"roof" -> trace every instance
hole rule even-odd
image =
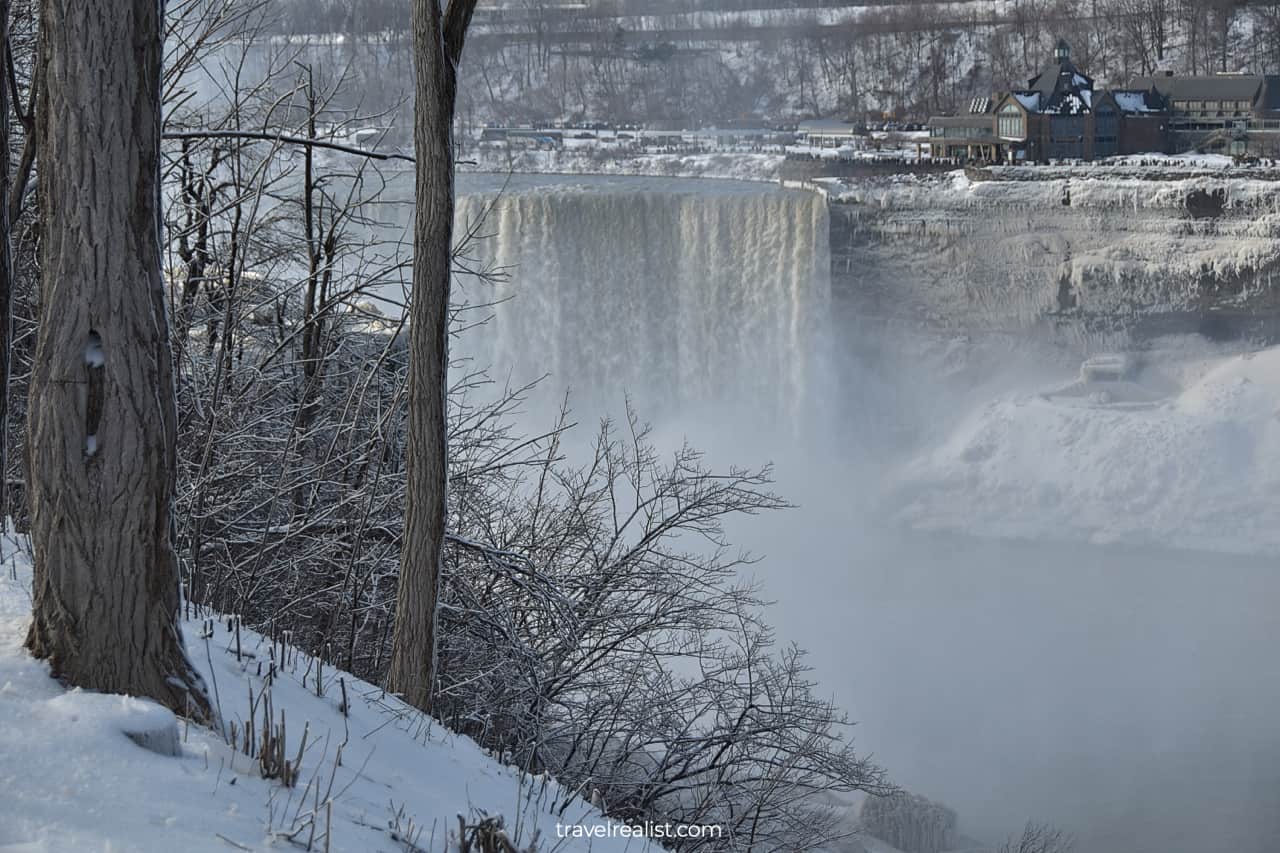
[[[1086,113],[1091,109],[1093,86],[1093,80],[1078,69],[1061,49],[1065,42],[1060,42],[1059,57],[1049,62],[1039,74],[1029,80],[1027,88],[1022,94],[1039,94],[1037,105],[1032,105],[1029,98],[1018,97],[1019,101],[1030,111],[1037,112],[1068,114]]]
[[[841,132],[854,133],[855,126],[849,123],[828,119],[810,120],[799,122],[798,131],[802,133],[825,132],[830,133]]]
[[[1031,91],[1029,92],[1015,92],[1011,93],[1012,97],[1025,109],[1030,112],[1039,112],[1040,108],[1041,96],[1038,92]]]
[[[931,116],[927,124],[933,127],[962,127],[985,128],[990,129],[992,125],[992,116],[988,114],[965,114],[967,115],[939,116]]]
[[[1109,93],[1114,99],[1121,112],[1128,114],[1162,113],[1167,106],[1157,90],[1151,89],[1146,90],[1113,90]]]
[[[1255,105],[1255,109],[1261,112],[1280,112],[1280,76],[1267,74],[1264,78],[1264,84],[1262,97]]]
[[[1130,85],[1130,89],[1154,89],[1167,98],[1175,100],[1249,100],[1255,103],[1269,78],[1263,75],[1222,74],[1210,76],[1163,76],[1134,78]]]

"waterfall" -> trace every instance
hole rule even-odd
[[[459,243],[470,229],[479,235],[460,249],[468,264],[509,272],[509,281],[492,287],[461,275],[458,294],[472,303],[498,301],[486,326],[463,335],[461,349],[496,375],[526,381],[548,373],[553,387],[570,389],[576,403],[616,405],[625,394],[641,406],[644,417],[657,417],[727,405],[761,420],[792,421],[815,402],[815,381],[825,343],[831,298],[826,201],[812,194],[764,186],[677,183],[613,182],[460,193],[457,205]]]

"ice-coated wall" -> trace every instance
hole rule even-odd
[[[517,382],[548,374],[554,387],[569,386],[577,401],[619,403],[625,394],[642,403],[646,417],[733,400],[768,418],[784,417],[811,402],[821,345],[829,323],[830,271],[828,210],[824,199],[809,193],[721,182],[563,181],[536,186],[508,187],[503,192],[463,190],[457,204],[457,230],[472,228],[478,236],[460,251],[470,266],[508,272],[509,282],[491,288],[463,275],[460,287],[470,303],[498,300],[486,329],[463,336],[461,347],[500,378],[510,374]]]
[[[853,306],[857,315],[905,320],[947,332],[1020,331],[1048,326],[1084,338],[1136,338],[1173,331],[1202,331],[1225,335],[1273,335],[1280,310],[1280,192],[1273,181],[1203,178],[1160,180],[1090,178],[973,182],[958,175],[944,179],[867,183],[846,188],[833,207],[833,248],[836,296]]]

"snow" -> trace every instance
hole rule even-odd
[[[996,180],[971,180],[962,169],[939,175],[903,175],[881,180],[843,180],[832,185],[834,201],[886,210],[969,210],[975,208],[1036,208],[1042,216],[1063,206],[1063,198],[1069,195],[1070,207],[1104,210],[1185,211],[1187,198],[1193,193],[1222,194],[1224,210],[1248,210],[1258,214],[1257,228],[1268,228],[1275,214],[1280,213],[1280,173],[1270,170],[1224,167],[1216,154],[1168,158],[1157,155],[1143,155],[1089,164],[1034,166],[995,166],[988,169]]]
[[[1032,112],[1039,112],[1040,96],[1038,92],[1028,92],[1022,93],[1016,92],[1012,94],[1024,108]]]
[[[1043,111],[1048,114],[1067,115],[1076,115],[1087,113],[1091,106],[1092,93],[1087,91],[1071,92],[1064,95],[1060,102],[1051,108],[1047,108]]]
[[[588,175],[623,175],[667,177],[714,178],[719,179],[769,181],[776,180],[786,159],[780,154],[712,153],[688,154],[621,154],[612,156],[598,151],[563,150],[530,150],[514,152],[483,150],[474,155],[467,155],[476,165],[463,167],[459,170],[493,173],[513,172],[518,173]]]
[[[1214,170],[1230,169],[1236,165],[1232,157],[1220,154],[1208,154],[1188,153],[1172,155],[1160,153],[1146,153],[1138,155],[1126,155],[1109,159],[1105,162],[1109,164],[1124,164],[1135,165],[1150,164],[1155,166],[1178,167],[1187,167]]]
[[[1113,95],[1121,111],[1128,113],[1135,113],[1158,112],[1150,107],[1147,102],[1146,94],[1141,92],[1114,92]]]
[[[402,837],[412,819],[421,849],[439,851],[461,813],[473,824],[481,814],[504,816],[508,833],[521,850],[538,838],[541,850],[647,851],[648,843],[599,830],[593,839],[559,838],[556,824],[608,827],[608,823],[579,798],[557,819],[549,805],[564,793],[547,778],[525,776],[491,759],[471,740],[453,735],[374,687],[335,670],[323,670],[323,697],[316,696],[314,662],[292,649],[272,688],[274,706],[287,718],[288,756],[296,752],[304,725],[310,730],[296,788],[262,778],[253,759],[232,749],[217,732],[178,721],[181,757],[164,757],[134,744],[124,732],[158,731],[175,724],[171,713],[146,700],[67,689],[49,677],[47,665],[28,656],[21,646],[30,614],[30,566],[24,543],[5,538],[0,579],[0,721],[0,850],[27,853],[146,853],[305,850],[315,828],[311,850],[400,853],[412,848],[392,836],[397,817]],[[266,670],[272,644],[252,631],[240,630],[241,660],[226,617],[207,614],[183,622],[188,649],[207,683],[216,684],[225,723],[243,725],[250,691],[262,691],[259,664]],[[340,678],[352,704],[349,717],[342,716]]]
[[[920,528],[959,530],[989,536],[1159,545],[1215,552],[1280,554],[1280,347],[1254,353],[1194,362],[1169,375],[1148,367],[1135,382],[1153,392],[1145,402],[1101,396],[1056,397],[1024,392],[998,399],[969,414],[945,440],[906,464],[897,481],[906,503],[900,518]]]

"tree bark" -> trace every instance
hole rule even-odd
[[[176,399],[161,263],[159,167],[162,8],[155,0],[118,0],[112,3],[43,0],[41,7],[41,93],[37,119],[39,209],[42,218],[40,319],[30,391],[28,472],[34,560],[34,619],[26,643],[36,656],[49,659],[55,675],[72,684],[98,690],[151,697],[178,713],[205,720],[212,716],[204,685],[186,655],[178,621],[179,579],[173,541]]]
[[[11,225],[7,200],[10,186],[9,109],[9,86],[0,83],[0,524],[10,515],[7,487],[10,380],[13,339],[12,306],[13,280],[13,265],[11,251]],[[9,67],[9,0],[0,0],[0,74]]]
[[[454,167],[452,123],[456,99],[456,70],[476,0],[450,0],[443,14],[438,0],[413,0],[412,15],[415,55],[415,128],[416,194],[408,399],[409,412],[406,457],[406,501],[396,615],[387,688],[421,710],[430,711],[434,683],[436,614],[439,576],[446,521],[447,463],[446,410],[450,276],[454,203]]]

